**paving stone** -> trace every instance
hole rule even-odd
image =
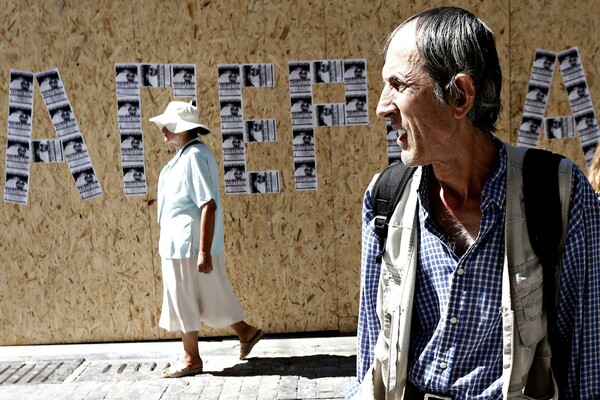
[[[280,380],[279,388],[277,398],[280,399],[297,399],[298,377],[296,376],[282,376]]]
[[[258,392],[258,400],[272,400],[277,398],[277,396],[279,385],[280,376],[275,376],[271,375],[269,376],[263,376],[261,379],[261,383]]]
[[[8,385],[4,386],[0,386],[0,399],[28,399],[35,390],[35,388],[31,386],[21,385],[17,386],[17,385]]]
[[[231,378],[226,378],[226,382],[223,386],[219,398],[221,400],[237,400],[239,397],[242,385],[243,377],[233,377]]]
[[[79,383],[73,383],[75,389],[71,395],[73,400],[100,400],[105,398],[108,393],[110,386],[103,382],[83,382]]]
[[[177,399],[178,400],[203,400],[208,399],[208,397],[204,397],[200,395],[194,395],[190,394],[188,395],[183,395],[180,397],[174,398],[173,400]]]
[[[161,400],[194,400],[203,399],[202,395],[201,395],[210,377],[199,375],[200,376],[189,377],[178,379],[168,379],[168,386]]]
[[[177,399],[185,395],[190,394],[190,386],[189,382],[184,380],[178,379],[174,379],[169,382],[167,387],[163,395],[162,400],[168,400]],[[203,385],[200,388],[200,392],[202,391]]]
[[[223,388],[224,382],[225,384],[225,379],[218,377],[213,377],[213,379],[209,379],[206,383],[202,391],[201,395],[202,399],[206,398],[207,399],[218,399],[220,395]]]
[[[111,382],[108,386],[109,386],[109,390],[103,400],[121,400],[127,398],[130,400],[137,400],[137,397],[129,396],[129,390],[132,384],[131,382],[122,381],[120,382]]]
[[[257,400],[259,391],[260,385],[262,378],[261,376],[253,376],[249,377],[242,377],[242,383],[239,394],[239,399],[246,400]]]
[[[317,388],[317,384],[316,380],[300,377],[298,381],[298,386],[297,397],[301,399],[308,399],[317,398],[318,391]]]
[[[71,385],[43,384],[37,385],[17,385],[0,387],[0,399],[23,400],[46,400],[50,399],[55,400],[70,400],[75,387]]]

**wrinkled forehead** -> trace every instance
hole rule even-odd
[[[390,38],[385,56],[383,72],[384,77],[388,74],[395,73],[410,74],[415,74],[422,71],[422,64],[417,46],[416,37],[416,23],[412,21],[400,27],[395,31]]]

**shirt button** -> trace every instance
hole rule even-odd
[[[459,275],[463,275],[464,274],[464,270],[463,268],[459,268],[457,271]]]
[[[452,317],[450,320],[450,321],[452,324],[456,324],[458,321],[456,317]]]
[[[443,362],[442,361],[439,365],[440,369],[444,370],[448,367],[447,363]]]

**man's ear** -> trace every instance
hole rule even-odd
[[[465,117],[473,107],[476,89],[472,79],[468,74],[460,73],[454,77],[453,83],[453,87],[451,91],[451,102],[450,106],[453,108],[455,117],[460,119]]]

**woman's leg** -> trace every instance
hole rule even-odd
[[[244,343],[248,342],[255,336],[258,331],[259,330],[255,327],[246,323],[245,321],[241,321],[231,325],[230,327],[236,334],[239,338],[240,342]]]
[[[250,325],[243,321],[241,321],[229,326],[234,330],[238,336],[240,341],[240,352],[239,359],[245,359],[250,353],[255,344],[262,338],[263,334],[262,330]]]
[[[187,366],[193,368],[202,366],[202,360],[199,354],[198,343],[198,331],[182,333],[182,339],[184,351],[184,354],[181,361]]]
[[[168,366],[163,369],[163,376],[167,378],[176,378],[186,376],[190,376],[202,373],[203,367],[203,363],[198,350],[198,331],[194,332],[182,333],[182,337],[184,352],[183,356],[173,364]]]

